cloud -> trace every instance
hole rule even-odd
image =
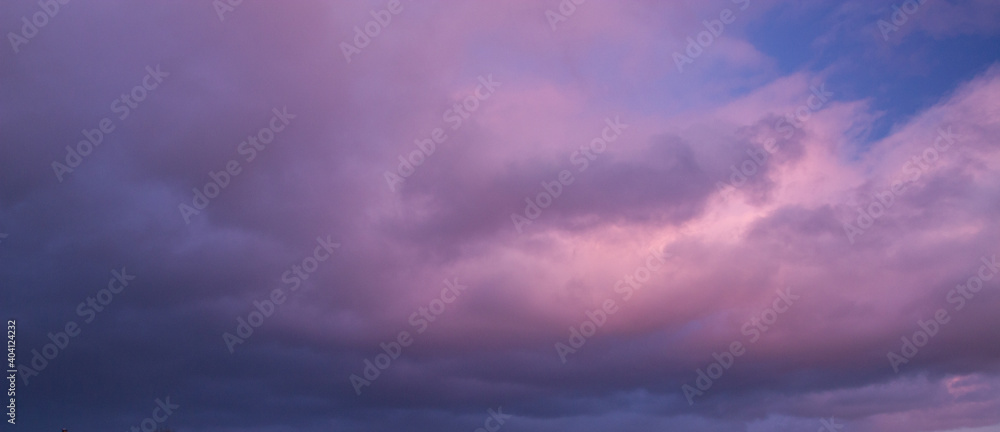
[[[241,4],[220,21],[210,2],[145,8],[127,2],[67,5],[20,53],[4,52],[0,76],[0,141],[8,157],[0,158],[0,225],[4,315],[18,319],[19,360],[25,362],[69,321],[84,323],[77,306],[103,289],[110,270],[126,266],[138,279],[21,391],[22,421],[42,430],[71,419],[74,431],[133,425],[147,415],[149,402],[169,394],[182,407],[169,419],[178,430],[355,430],[476,428],[496,405],[514,415],[510,427],[528,431],[680,428],[697,431],[807,429],[832,416],[857,431],[950,430],[997,424],[996,280],[955,311],[948,293],[977,272],[982,257],[996,254],[1000,68],[982,68],[877,135],[868,133],[884,118],[882,94],[859,95],[873,77],[845,81],[839,61],[798,64],[792,72],[759,36],[760,27],[825,13],[820,5],[792,13],[783,2],[755,2],[685,73],[677,73],[671,55],[730,3],[584,3],[552,32],[544,13],[560,3],[408,3],[347,63],[341,50],[388,2],[357,3]],[[963,33],[992,38],[991,6],[941,3],[910,27],[944,39]],[[952,320],[896,374],[886,357],[941,307]],[[415,340],[359,397],[349,380],[403,330]],[[736,340],[747,350],[692,407],[681,390]],[[289,298],[231,354],[222,338],[277,287]],[[116,129],[60,183],[51,167],[107,116]],[[609,298],[620,308],[563,365],[555,348]],[[125,119],[110,106],[157,64],[171,75]],[[448,135],[394,192],[384,179],[437,128]],[[189,223],[179,210],[234,160],[241,170]],[[343,245],[292,292],[288,277],[326,236]],[[512,221],[566,170],[574,177],[520,232]],[[469,287],[421,332],[413,317],[441,297],[447,279]],[[651,252],[670,256],[628,300],[615,286],[646,263]],[[899,179],[907,184],[860,235],[845,230]],[[788,289],[800,298],[751,343],[751,327]],[[503,83],[457,124],[450,118],[487,76]],[[278,109],[296,117],[264,147],[250,145]],[[837,9],[855,26],[869,25],[876,14],[851,3]],[[853,45],[829,34],[800,42],[841,48]],[[33,9],[5,4],[6,28]],[[954,132],[954,143],[942,150],[941,130]]]

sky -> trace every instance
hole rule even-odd
[[[0,172],[0,313],[9,330],[5,430],[232,432],[390,431],[691,431],[1000,432],[1000,225],[1000,3],[990,0],[481,1],[128,1],[10,0],[0,6]]]

